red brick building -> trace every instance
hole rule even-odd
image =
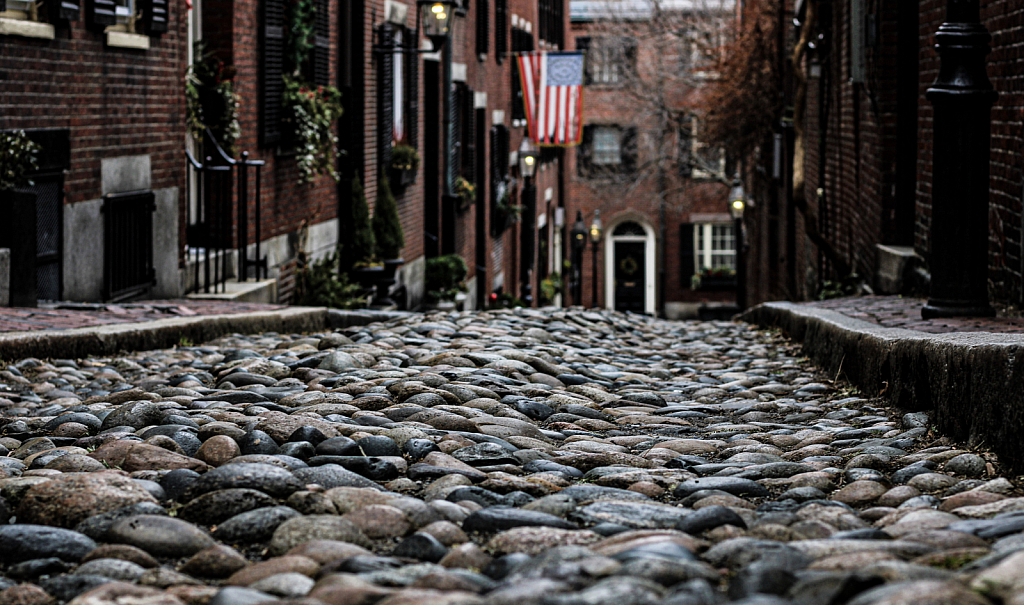
[[[46,284],[45,297],[79,300],[109,300],[118,296],[179,296],[191,290],[201,269],[195,259],[206,243],[191,239],[202,214],[198,182],[185,167],[184,151],[189,145],[201,164],[212,150],[186,142],[184,76],[191,61],[192,43],[201,40],[233,74],[233,87],[239,97],[237,150],[260,163],[259,241],[271,278],[286,280],[300,251],[317,258],[331,252],[350,234],[352,181],[359,177],[372,212],[382,177],[391,180],[406,238],[398,281],[401,305],[414,309],[422,302],[424,259],[457,252],[470,266],[468,307],[482,306],[494,290],[520,296],[536,293],[538,260],[552,254],[550,239],[536,234],[533,225],[552,225],[531,215],[521,222],[508,221],[498,208],[516,205],[528,192],[515,166],[526,122],[518,116],[513,53],[521,50],[564,48],[569,16],[563,0],[459,0],[449,40],[441,52],[432,52],[427,38],[417,39],[417,6],[412,0],[316,0],[311,29],[312,51],[302,73],[310,85],[334,85],[341,91],[344,113],[337,126],[339,142],[338,181],[322,175],[307,183],[300,182],[296,155],[281,113],[287,11],[283,0],[195,0],[187,4],[164,5],[161,0],[89,0],[88,11],[76,11],[68,1],[38,15],[0,13],[0,69],[4,76],[0,129],[49,129],[31,136],[57,140],[44,153],[44,168],[56,176],[58,251],[40,262],[40,284]],[[104,250],[103,196],[125,191],[152,191],[156,202],[151,221],[156,278],[137,290],[111,293],[105,284],[104,264],[112,255]],[[547,153],[531,185],[538,194],[538,216],[547,217],[566,204],[567,190],[561,153]],[[250,200],[244,231],[238,223],[240,185],[227,188],[224,248],[257,244],[256,209]],[[403,184],[390,173],[390,154],[397,142],[414,146],[422,159],[417,172]],[[476,203],[466,205],[455,194],[459,177],[476,186]],[[237,260],[229,249],[214,259],[233,277]],[[165,16],[163,23],[132,20],[134,14]],[[7,0],[7,9],[28,8],[22,0]],[[55,270],[64,275],[46,283],[42,273]],[[246,181],[254,197],[255,177],[251,171]],[[444,87],[446,70],[452,85]]]
[[[874,290],[890,293],[909,290],[923,283],[913,268],[927,272],[931,246],[932,108],[924,93],[935,81],[940,62],[934,47],[935,33],[945,18],[945,0],[912,3],[873,3],[857,0],[847,3],[818,2],[811,39],[815,42],[799,66],[807,75],[805,111],[794,116],[797,87],[788,55],[808,24],[805,2],[787,2],[778,15],[779,37],[787,48],[777,59],[786,80],[775,134],[769,134],[744,176],[753,203],[745,219],[750,239],[750,301],[815,298],[828,281],[842,280],[846,268],[864,278]],[[1024,7],[1010,1],[980,1],[982,21],[992,35],[992,51],[988,56],[988,74],[999,96],[993,108],[989,190],[989,282],[993,300],[1018,305],[1022,299],[1021,207],[1024,166],[1019,58]],[[801,118],[805,129],[803,170],[806,177],[802,190],[794,190],[792,180],[795,136],[792,124]],[[810,234],[815,229],[835,252],[827,255]],[[809,211],[801,212],[793,196],[803,194]]]
[[[582,256],[581,304],[673,317],[694,316],[703,305],[735,301],[736,233],[727,200],[734,167],[722,151],[700,139],[700,127],[694,116],[700,106],[702,85],[713,77],[709,52],[718,44],[704,41],[716,38],[731,19],[732,3],[572,1],[572,34],[575,48],[588,51],[583,143],[570,155],[571,206],[566,220],[573,221],[579,211],[588,230],[597,211],[604,226],[597,248],[589,240]]]
[[[28,233],[37,215],[35,242],[14,242],[32,249],[23,262],[35,263],[35,291],[39,299],[100,300],[111,296],[116,287],[106,283],[105,248],[119,235],[104,226],[104,205],[129,200],[118,196],[127,192],[141,192],[138,204],[143,204],[154,222],[167,228],[154,232],[152,274],[147,270],[147,285],[155,296],[180,295],[178,231],[185,169],[182,159],[185,114],[181,80],[188,64],[188,20],[184,3],[168,3],[164,0],[109,0],[42,2],[38,10],[25,0],[0,0],[0,130],[24,129],[41,147],[38,172],[33,176],[37,209],[30,218],[6,208],[5,215],[28,221],[13,230]]]

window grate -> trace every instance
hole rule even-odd
[[[138,191],[105,195],[103,204],[104,222],[104,300],[123,301],[147,295],[155,282],[155,274],[153,262],[153,214],[155,210],[155,198],[152,191]]]

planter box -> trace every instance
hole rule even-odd
[[[735,290],[737,286],[737,280],[735,276],[707,276],[701,278],[699,291],[726,291]]]
[[[397,191],[401,191],[414,183],[416,179],[416,170],[412,169],[389,168],[389,182],[393,190]]]

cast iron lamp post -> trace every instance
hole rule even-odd
[[[522,226],[521,239],[522,243],[521,258],[521,287],[522,299],[527,307],[533,306],[532,285],[534,262],[536,207],[536,188],[533,182],[537,164],[538,156],[536,149],[531,146],[528,139],[524,138],[518,152],[519,170],[524,182],[522,193]]]
[[[582,272],[583,252],[586,246],[586,242],[588,231],[582,216],[582,212],[578,209],[576,220],[570,232],[573,255],[573,304],[578,305],[582,305]]]
[[[921,311],[924,318],[963,316],[993,316],[994,312],[988,301],[988,205],[991,109],[997,95],[987,77],[985,59],[989,51],[990,34],[981,23],[978,0],[947,0],[946,20],[936,32],[936,48],[940,56],[940,67],[937,79],[925,94],[934,106],[933,141],[931,255],[930,259],[931,283],[929,302]]]
[[[733,181],[729,196],[730,208],[730,213],[734,221],[735,258],[736,266],[736,304],[739,310],[744,310],[746,301],[746,272],[744,243],[743,215],[746,205],[746,198],[744,189],[738,175]]]
[[[417,4],[419,20],[419,24],[422,29],[423,34],[431,40],[434,52],[438,52],[449,38],[452,15],[455,8],[455,0],[418,0]]]
[[[590,237],[592,245],[592,306],[595,308],[599,307],[598,300],[598,252],[603,230],[599,209],[595,209],[594,218],[590,227]]]

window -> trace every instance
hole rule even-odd
[[[694,248],[695,272],[700,273],[722,270],[735,270],[736,241],[734,225],[727,223],[720,224],[711,223],[694,225]]]
[[[712,178],[727,174],[726,155],[723,149],[709,144],[701,140],[699,133],[699,126],[697,121],[693,119],[690,137],[692,144],[690,156],[692,165],[691,178]]]
[[[577,168],[580,176],[597,178],[614,174],[629,174],[635,172],[637,160],[637,127],[622,127],[614,125],[585,125],[582,142],[577,151]]]
[[[628,37],[581,37],[576,40],[577,49],[586,51],[586,64],[585,85],[591,85],[612,86],[623,85],[629,76],[634,73],[636,62],[636,40]]]
[[[538,30],[539,38],[553,45],[557,48],[562,48],[564,43],[564,0],[538,0]]]
[[[591,158],[592,164],[603,166],[620,164],[622,160],[621,155],[621,133],[618,128],[610,127],[596,127],[594,132],[592,154]]]
[[[78,0],[47,1],[40,5],[36,0],[0,0],[0,16],[6,19],[34,21],[39,22],[49,20],[64,19],[77,21],[79,16],[79,9]]]

